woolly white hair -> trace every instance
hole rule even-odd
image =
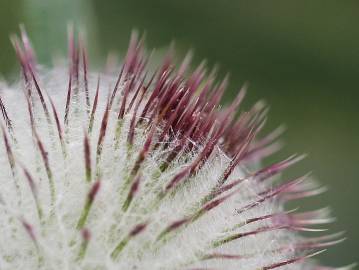
[[[277,149],[276,132],[262,139],[256,136],[263,124],[265,110],[260,103],[236,120],[234,116],[244,92],[228,108],[220,109],[218,104],[225,84],[213,85],[212,74],[206,75],[202,65],[191,75],[187,75],[188,59],[176,70],[167,57],[151,79],[146,78],[146,59],[143,55],[141,41],[133,38],[119,77],[88,72],[85,49],[70,37],[70,71],[61,67],[49,69],[35,65],[34,56],[26,36],[23,32],[21,41],[15,39],[14,43],[23,71],[23,81],[10,85],[0,84],[0,103],[3,116],[2,126],[3,142],[0,146],[0,269],[87,269],[218,269],[265,270],[280,267],[284,269],[326,269],[307,259],[325,247],[341,241],[339,234],[308,239],[299,235],[297,231],[311,231],[310,225],[331,222],[327,209],[303,213],[285,212],[284,203],[289,200],[315,195],[324,190],[303,177],[277,185],[274,176],[301,158],[294,157],[259,170],[260,160]]]

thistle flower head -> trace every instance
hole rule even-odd
[[[327,208],[306,212],[286,211],[284,206],[286,202],[319,194],[324,190],[306,176],[279,183],[277,177],[281,172],[300,160],[303,156],[292,156],[285,160],[263,168],[260,161],[277,150],[280,145],[276,141],[281,129],[263,137],[258,136],[266,119],[266,107],[261,103],[255,104],[252,109],[235,117],[246,91],[245,85],[230,105],[223,108],[219,105],[227,84],[227,79],[218,82],[214,72],[208,72],[203,64],[189,72],[190,55],[179,66],[174,65],[170,53],[154,71],[148,68],[149,59],[144,52],[143,41],[133,34],[126,57],[114,76],[112,72],[94,73],[90,71],[85,47],[70,34],[69,43],[69,68],[58,66],[48,70],[38,66],[27,36],[23,31],[20,39],[14,38],[13,42],[22,70],[22,80],[11,86],[2,83],[0,91],[0,106],[2,114],[0,156],[0,269],[215,269],[268,270],[277,268],[288,269],[332,269],[316,265],[310,258],[330,246],[343,240],[341,234],[315,237],[316,225],[333,221]],[[308,231],[311,235],[305,238],[298,233]]]

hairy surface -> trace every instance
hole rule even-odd
[[[156,70],[147,70],[147,59],[143,52],[142,43],[133,35],[128,52],[118,76],[110,73],[97,74],[89,72],[86,51],[80,41],[77,46],[72,34],[69,41],[69,69],[63,68],[44,69],[35,64],[35,58],[26,35],[22,33],[21,40],[14,39],[14,45],[22,67],[22,81],[10,86],[2,82],[0,90],[2,118],[2,142],[0,146],[0,269],[184,269],[216,269],[267,270],[281,267],[285,269],[331,269],[319,266],[309,258],[329,246],[341,241],[341,234],[310,238],[299,236],[299,231],[316,231],[311,226],[332,221],[327,209],[301,213],[284,210],[285,202],[319,194],[324,190],[306,176],[277,184],[276,175],[302,158],[294,156],[265,168],[257,168],[261,160],[278,149],[277,139],[280,129],[260,139],[257,135],[265,120],[266,110],[260,102],[249,111],[235,117],[245,92],[244,87],[230,106],[221,109],[219,103],[226,86],[226,80],[216,84],[214,72],[207,72],[202,64],[192,73],[188,72],[189,56],[177,69],[172,63],[170,53]]]

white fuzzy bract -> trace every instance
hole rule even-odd
[[[309,225],[330,222],[327,209],[299,214],[285,211],[284,203],[289,200],[314,195],[323,191],[314,184],[301,178],[282,184],[274,184],[275,175],[297,160],[293,158],[260,170],[257,161],[270,152],[272,140],[259,140],[244,128],[240,131],[248,145],[244,148],[232,152],[225,149],[236,149],[231,140],[240,133],[227,132],[236,120],[222,115],[228,111],[219,110],[215,102],[212,112],[202,104],[220,100],[208,98],[200,104],[199,92],[205,88],[206,79],[199,73],[186,81],[165,78],[160,87],[161,73],[170,73],[166,62],[158,71],[154,81],[145,87],[150,78],[143,79],[144,62],[138,55],[138,42],[131,43],[121,79],[111,75],[88,73],[86,57],[70,46],[71,55],[70,82],[67,69],[59,67],[48,69],[35,66],[27,39],[23,35],[23,49],[16,43],[25,81],[10,85],[0,84],[0,94],[3,114],[0,150],[0,269],[65,269],[69,270],[156,269],[216,269],[265,270],[281,267],[285,269],[323,269],[306,259],[336,240],[331,236],[309,240],[298,235],[298,231],[310,230]],[[191,97],[185,105],[194,107],[191,118],[185,118],[186,107],[177,108],[186,95],[181,95],[196,79],[200,80],[195,90],[189,90]],[[240,126],[259,130],[259,126],[244,117]],[[166,91],[171,91],[171,84],[176,88],[171,95],[177,97],[161,103]],[[207,129],[200,119],[213,113],[211,126]],[[165,136],[161,136],[169,121],[173,121]],[[165,88],[152,99],[157,87]],[[181,121],[186,121],[191,125],[179,128]],[[152,105],[146,114],[142,115],[150,101]],[[171,113],[178,115],[175,121],[171,120]],[[253,115],[260,119],[259,108]],[[198,128],[200,136],[193,136]],[[125,108],[121,116],[122,103]],[[175,152],[174,159],[168,159]],[[192,128],[193,133],[185,133]]]

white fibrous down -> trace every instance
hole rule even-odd
[[[308,212],[288,211],[283,207],[286,201],[318,194],[323,190],[305,177],[279,183],[276,175],[300,158],[294,157],[265,168],[260,168],[261,159],[273,152],[277,145],[273,134],[261,139],[256,134],[261,129],[264,118],[261,103],[237,118],[233,117],[240,102],[223,109],[219,105],[221,86],[206,88],[211,79],[202,66],[189,76],[185,64],[176,69],[165,59],[164,64],[151,74],[140,51],[141,42],[132,42],[120,76],[110,73],[89,73],[83,47],[71,44],[70,69],[58,67],[49,69],[36,66],[27,39],[23,36],[23,49],[20,42],[15,43],[23,72],[21,81],[11,85],[1,82],[0,91],[2,116],[1,120],[0,167],[0,269],[68,269],[101,270],[124,269],[209,269],[264,270],[277,268],[286,269],[330,269],[319,266],[308,258],[337,241],[339,234],[310,238],[300,236],[298,232],[310,230],[312,225],[329,222],[328,208]]]

